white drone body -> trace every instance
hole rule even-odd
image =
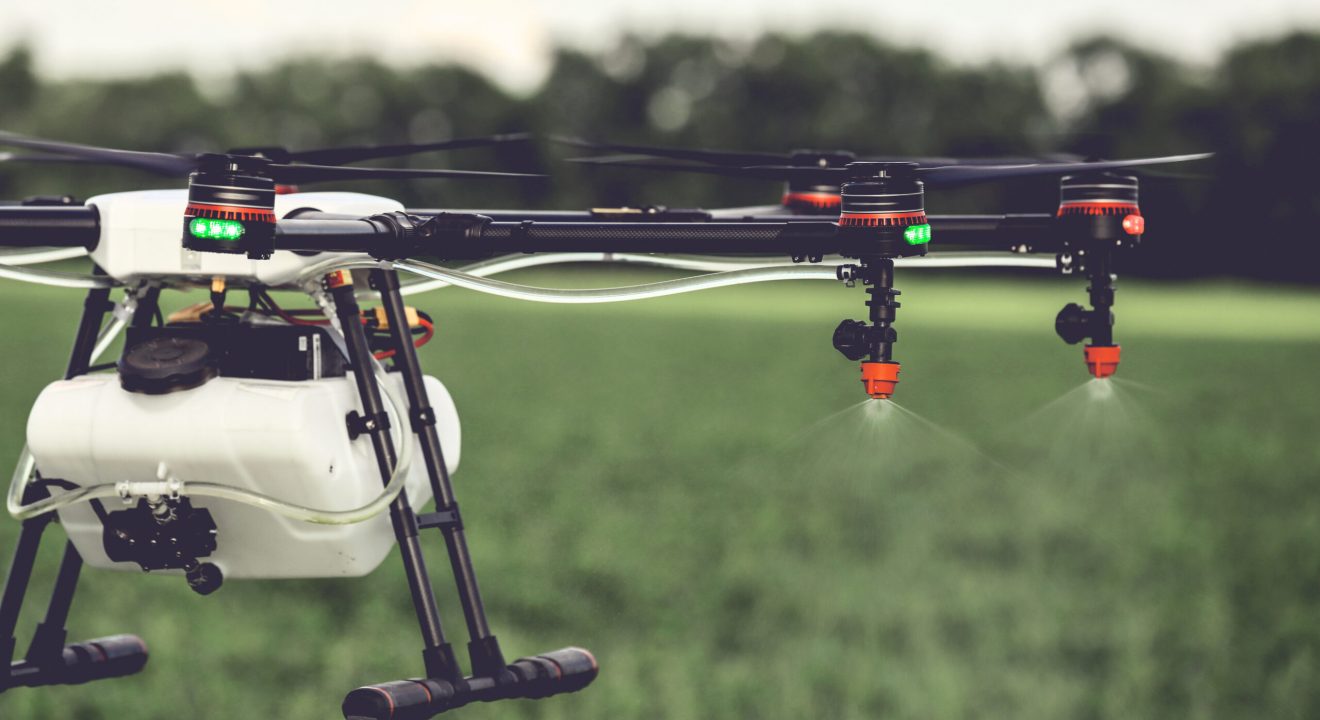
[[[293,381],[216,377],[195,388],[159,395],[125,391],[116,374],[98,373],[50,383],[36,400],[27,425],[27,442],[41,477],[60,479],[82,487],[123,483],[148,483],[168,477],[182,482],[226,485],[332,513],[358,507],[381,494],[382,482],[368,435],[351,436],[345,417],[361,409],[352,373],[338,377],[319,377],[319,368],[313,379]],[[183,248],[181,236],[186,190],[158,190],[101,195],[86,202],[99,211],[102,233],[91,259],[111,277],[122,283],[206,284],[220,276],[229,284],[293,288],[309,266],[326,261],[327,254],[308,255],[279,250],[268,260],[252,260],[243,255],[200,253]],[[353,524],[314,524],[279,515],[262,508],[225,499],[195,497],[192,506],[209,510],[218,527],[217,550],[208,559],[229,578],[360,577],[378,566],[395,542],[387,513]],[[87,501],[59,510],[60,521],[84,560],[93,567],[139,572],[136,563],[111,561],[103,545],[103,524]],[[360,193],[289,193],[276,197],[277,216],[304,209],[361,216],[403,209],[397,201]],[[448,470],[456,469],[460,452],[460,420],[449,392],[436,378],[425,377]],[[413,450],[404,488],[413,508],[420,510],[431,500],[431,490],[420,452]],[[403,396],[399,378],[391,373],[389,381],[395,397]],[[124,507],[118,498],[103,501],[108,512]],[[394,427],[406,427],[407,419],[400,413]]]
[[[111,277],[123,283],[134,283],[144,280],[189,280],[205,284],[218,275],[235,287],[257,282],[270,287],[288,287],[294,284],[302,271],[325,258],[325,254],[309,255],[277,250],[270,259],[252,260],[243,255],[197,252],[184,248],[181,241],[184,212],[188,202],[187,189],[112,193],[91,198],[85,203],[98,209],[102,237],[90,257]],[[361,217],[404,210],[396,200],[364,194],[344,192],[312,192],[276,195],[275,216],[285,217],[302,209]]]

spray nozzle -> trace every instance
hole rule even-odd
[[[901,293],[893,288],[893,258],[883,257],[861,258],[861,265],[846,265],[838,268],[838,278],[851,286],[860,281],[866,290],[870,322],[847,319],[839,323],[833,334],[833,347],[851,361],[861,361],[862,381],[869,397],[876,399],[887,399],[892,396],[897,380],[899,364],[892,361],[892,346],[897,340],[897,332],[892,326],[899,303],[895,299]]]
[[[861,362],[862,383],[868,396],[878,400],[889,399],[893,394],[898,381],[900,362]]]
[[[1089,372],[1098,379],[1106,379],[1114,374],[1120,361],[1120,353],[1121,349],[1119,345],[1087,345],[1084,349],[1084,356]]]
[[[1066,305],[1056,316],[1055,327],[1057,334],[1067,343],[1076,344],[1088,339],[1091,343],[1084,347],[1084,356],[1089,372],[1098,379],[1108,378],[1115,373],[1119,362],[1120,348],[1114,341],[1113,334],[1114,316],[1111,310],[1114,302],[1114,290],[1112,278],[1104,265],[1092,266],[1092,281],[1088,289],[1093,309],[1073,303]]]
[[[1060,337],[1070,344],[1076,344],[1084,340],[1091,339],[1095,344],[1084,345],[1084,357],[1089,371],[1094,377],[1102,379],[1114,374],[1119,363],[1120,347],[1112,342],[1112,314],[1107,309],[1099,310],[1088,310],[1076,304],[1068,304],[1056,317],[1056,330]]]

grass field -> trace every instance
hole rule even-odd
[[[613,306],[538,306],[445,290],[419,301],[440,322],[437,340],[422,350],[424,364],[450,386],[464,418],[464,464],[455,477],[492,622],[510,657],[579,643],[597,652],[603,672],[591,689],[565,698],[464,708],[463,718],[1303,718],[1320,716],[1320,293],[1247,286],[1121,283],[1116,311],[1125,357],[1112,397],[1092,398],[1079,351],[1053,337],[1053,315],[1064,302],[1083,300],[1082,281],[900,272],[900,404],[934,423],[862,406],[856,367],[831,350],[829,336],[840,318],[862,316],[862,294],[822,283],[747,287]],[[151,644],[152,662],[138,677],[71,688],[13,691],[0,696],[0,719],[329,718],[353,686],[417,674],[420,644],[396,557],[366,580],[230,584],[211,597],[196,597],[176,578],[88,571],[75,604],[71,632],[77,638],[135,631]],[[30,401],[64,366],[80,295],[4,283],[4,359],[0,361],[0,460],[16,456]],[[616,284],[657,274],[575,271],[518,275],[531,282]],[[437,536],[428,544],[452,639],[465,642]],[[58,557],[58,542],[48,542],[22,633],[29,632]],[[0,545],[6,562],[18,525],[2,519]]]

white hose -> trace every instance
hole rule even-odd
[[[92,356],[93,360],[92,363],[104,353],[114,341],[118,335],[128,324],[129,318],[116,315],[98,340],[93,350]]]
[[[413,454],[413,435],[406,430],[405,415],[400,408],[404,407],[381,365],[373,360],[373,369],[395,426],[401,428],[397,462],[386,486],[380,495],[367,504],[348,510],[338,511],[315,509],[291,503],[260,493],[222,484],[202,482],[181,482],[178,487],[181,495],[222,499],[245,504],[308,523],[338,525],[359,523],[383,514],[404,489]],[[121,498],[121,483],[107,483],[74,489],[25,506],[20,502],[35,469],[35,460],[26,446],[17,464],[7,497],[7,510],[15,519],[22,520],[91,500]],[[110,344],[124,325],[113,323],[103,331],[96,347],[102,348]],[[137,485],[150,488],[160,483],[143,482]],[[135,483],[122,484],[131,491]],[[92,358],[93,363],[100,356],[98,351]]]
[[[55,248],[42,250],[0,253],[0,264],[12,266],[18,266],[43,263],[84,257],[88,254],[86,249],[78,247],[70,248]]]
[[[759,268],[711,273],[678,279],[625,287],[592,289],[562,289],[527,286],[493,280],[427,263],[409,261],[392,263],[395,269],[445,281],[452,285],[480,292],[515,299],[539,302],[573,304],[615,302],[647,299],[714,288],[758,282],[816,279],[837,279],[835,268],[826,266],[786,266]]]
[[[672,256],[620,253],[572,253],[520,254],[500,257],[462,267],[459,271],[478,277],[487,277],[515,270],[550,265],[576,263],[609,263],[632,264],[702,272],[713,272],[778,267],[792,267],[781,258]],[[897,266],[909,269],[963,268],[1030,268],[1053,269],[1057,266],[1054,258],[992,255],[961,253],[919,258],[902,258],[895,261]],[[448,282],[437,278],[403,284],[401,294],[408,296],[453,286]],[[830,265],[846,263],[846,258],[830,256],[825,258],[824,264]]]
[[[52,286],[80,289],[112,288],[122,284],[110,277],[76,274],[19,267],[10,265],[0,264],[0,278],[3,278]]]
[[[387,511],[390,505],[404,490],[413,454],[413,435],[408,430],[401,404],[383,369],[377,366],[375,372],[384,399],[394,417],[393,424],[401,430],[395,434],[400,438],[397,461],[388,483],[380,494],[367,504],[349,510],[337,511],[310,508],[281,500],[260,493],[222,484],[199,482],[183,484],[181,494],[230,500],[266,510],[292,519],[314,524],[337,525],[355,524],[369,520]]]
[[[396,269],[426,277],[428,281],[406,284],[401,291],[405,296],[453,286],[515,299],[555,303],[595,303],[637,300],[746,283],[802,279],[837,280],[834,264],[785,264],[781,259],[731,258],[701,258],[620,253],[546,253],[503,256],[456,269],[415,261],[382,262],[363,256],[329,258],[303,270],[299,282],[314,283],[333,269]],[[578,290],[534,287],[484,279],[489,276],[518,269],[555,264],[591,262],[632,263],[699,271],[707,274],[661,282],[615,288]],[[1053,258],[1040,258],[967,254],[954,256],[904,259],[897,261],[904,268],[956,268],[991,267],[1055,268]]]
[[[24,506],[20,503],[35,470],[35,460],[26,444],[22,449],[12,477],[6,500],[7,511],[16,519],[22,520],[42,513],[40,512],[29,512],[36,504]],[[127,323],[120,321],[120,310],[135,299],[132,291],[128,290],[115,313],[112,322],[100,331],[90,359],[89,364],[94,364],[122,331]],[[79,491],[75,490],[57,497],[64,498]],[[70,503],[78,501],[71,498]]]

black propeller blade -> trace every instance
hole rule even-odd
[[[40,151],[48,154],[20,156],[0,154],[0,161],[89,163],[135,168],[170,177],[186,176],[201,165],[206,157],[213,159],[218,156],[205,154],[189,155],[122,150],[34,138],[0,131],[0,144]],[[277,182],[292,184],[337,180],[447,178],[521,178],[544,177],[536,174],[454,170],[367,168],[312,164],[289,164],[288,159],[265,165],[264,171]],[[450,149],[524,140],[524,136],[506,135],[463,139],[432,144],[337,148],[291,153],[271,148],[232,155],[257,156],[273,160],[264,152],[283,152],[291,160],[326,157],[346,162],[382,157],[391,157],[440,149]]]
[[[786,153],[745,152],[638,145],[592,141],[573,137],[551,136],[556,142],[586,149],[623,153],[628,155],[598,156],[588,159],[599,164],[618,164],[649,159],[686,160],[720,166],[747,166],[786,165],[820,167],[842,167],[853,161],[898,162],[914,162],[923,166],[1024,164],[1057,159],[1057,156],[1021,156],[965,158],[933,156],[860,156],[850,151],[802,149]],[[1082,159],[1075,156],[1066,156],[1070,159]]]
[[[93,146],[34,138],[0,131],[0,144],[68,156],[110,165],[132,167],[167,176],[187,175],[195,166],[195,161],[182,155],[103,148]]]
[[[331,165],[291,164],[270,164],[262,172],[280,184],[295,184],[341,180],[372,179],[470,178],[542,178],[547,176],[535,174],[503,172],[436,169],[413,169],[371,168]]]
[[[932,187],[960,185],[1019,177],[1103,171],[1170,163],[1186,162],[1212,157],[1209,153],[1193,154],[1111,161],[1036,162],[1016,164],[916,166],[913,170],[917,177]],[[854,175],[856,170],[844,167],[816,167],[788,165],[720,166],[638,161],[626,159],[575,158],[569,161],[608,167],[624,167],[772,180],[813,182],[838,185]]]
[[[5,152],[0,152],[0,163],[45,164],[93,164],[95,162],[81,158],[49,154],[20,154]]]
[[[950,166],[926,168],[920,168],[916,171],[922,180],[931,186],[948,186],[1020,177],[1106,171],[1194,161],[1212,157],[1212,153],[1189,154],[1119,160],[1085,161],[1007,165]]]
[[[696,161],[719,165],[741,166],[771,164],[788,162],[793,158],[789,154],[723,151],[700,149],[662,147],[600,142],[565,136],[551,136],[552,140],[559,143],[585,149],[654,157]],[[630,156],[617,156],[621,158]]]
[[[297,151],[292,151],[279,147],[261,147],[231,149],[229,154],[262,156],[279,163],[300,162],[325,165],[339,165],[367,160],[405,156],[430,152],[531,142],[532,136],[528,133],[512,133],[466,138],[461,138],[431,143],[372,146],[355,146]]]
[[[632,156],[608,156],[601,158],[596,157],[568,158],[567,162],[603,167],[616,167],[707,174],[729,177],[754,178],[773,180],[811,180],[826,184],[834,183],[849,176],[844,167],[824,167],[777,165],[755,165],[745,166],[698,164],[685,164],[637,159]]]

